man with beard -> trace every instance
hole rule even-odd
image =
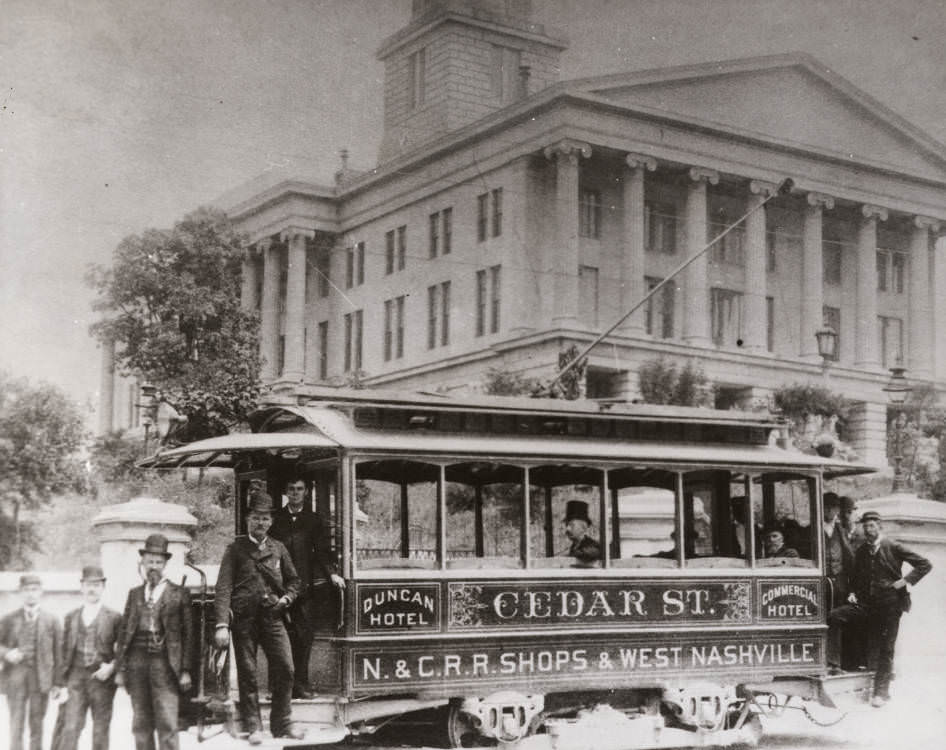
[[[927,559],[883,535],[880,515],[874,511],[867,511],[860,518],[865,542],[855,551],[852,575],[852,592],[848,598],[849,603],[830,612],[829,623],[852,623],[863,624],[868,655],[868,666],[875,671],[872,703],[873,707],[881,707],[890,699],[889,690],[892,677],[894,654],[901,615],[911,609],[909,589],[930,572],[932,566]],[[912,568],[905,576],[901,571],[904,561]]]
[[[566,503],[565,534],[570,543],[570,547],[566,554],[575,558],[581,566],[592,566],[601,559],[601,551],[599,542],[589,535],[589,528],[592,524],[588,511],[588,503],[578,500],[571,500]]]
[[[215,588],[215,645],[222,649],[228,646],[232,629],[238,678],[240,715],[250,745],[260,745],[263,741],[256,660],[258,647],[262,647],[267,659],[272,685],[270,727],[273,737],[297,740],[304,738],[304,732],[291,724],[291,695],[294,674],[290,644],[285,624],[285,614],[299,593],[299,579],[289,553],[282,543],[268,536],[273,514],[272,501],[266,492],[256,491],[249,498],[246,536],[239,536],[227,547],[222,559]]]
[[[780,526],[776,524],[768,524],[763,531],[763,541],[765,558],[800,558],[799,554],[797,550],[785,544],[784,532]]]
[[[167,538],[160,534],[151,534],[139,552],[145,583],[130,590],[127,597],[117,651],[116,666],[119,684],[123,684],[130,696],[133,710],[132,728],[137,750],[154,750],[156,733],[159,750],[179,750],[178,717],[180,695],[190,690],[192,681],[189,671],[194,642],[194,632],[190,596],[186,589],[167,580],[163,573],[170,556]]]

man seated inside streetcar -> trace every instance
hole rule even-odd
[[[796,549],[785,544],[784,532],[780,526],[775,524],[769,524],[764,528],[763,535],[764,552],[766,558],[799,558],[800,556]]]
[[[601,550],[599,542],[587,533],[592,523],[589,515],[587,502],[579,500],[569,500],[566,505],[565,528],[565,534],[570,543],[570,547],[566,553],[567,556],[574,557],[580,565],[591,565],[601,560]]]

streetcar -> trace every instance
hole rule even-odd
[[[294,718],[309,728],[307,743],[336,742],[415,715],[436,716],[450,746],[509,744],[541,750],[579,746],[641,748],[754,743],[762,733],[760,715],[791,700],[835,709],[869,696],[871,673],[840,673],[828,667],[826,615],[832,605],[824,571],[821,494],[823,481],[872,469],[787,448],[783,422],[769,414],[589,401],[425,394],[314,387],[294,398],[272,395],[251,418],[252,432],[218,437],[159,452],[143,464],[156,469],[220,468],[233,470],[235,533],[244,533],[248,493],[252,483],[264,483],[277,504],[289,479],[304,479],[308,501],[325,522],[322,550],[330,550],[347,585],[343,591],[326,585],[309,673],[320,694],[315,700],[294,702]],[[193,720],[205,724],[228,702],[225,660],[207,636],[200,655],[201,684]],[[587,531],[598,543],[595,558],[571,556],[564,520],[573,509],[581,509]],[[788,552],[772,549],[762,534],[778,528]],[[196,595],[205,609],[213,596],[206,587]]]

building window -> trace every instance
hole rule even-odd
[[[437,257],[439,248],[440,220],[440,213],[436,212],[429,215],[429,257],[432,259]]]
[[[739,266],[744,266],[744,224],[740,224],[734,227],[724,236],[714,243],[712,250],[712,259],[718,264],[723,264]],[[708,222],[708,234],[707,241],[712,240],[725,231],[729,224],[725,220],[721,222]]]
[[[775,272],[777,269],[777,253],[778,231],[775,230],[766,232],[766,239],[767,261],[766,267],[768,272]]]
[[[328,321],[320,321],[318,325],[319,355],[319,364],[318,366],[319,378],[323,380],[328,378],[328,345],[329,341],[328,332]]]
[[[345,349],[344,366],[345,372],[357,372],[361,370],[362,364],[363,322],[362,311],[358,310],[344,315],[345,337]]]
[[[385,233],[385,274],[390,276],[394,271],[395,249],[395,230],[391,230]]]
[[[596,190],[581,190],[579,197],[579,236],[588,238],[599,239],[601,226],[601,192]]]
[[[475,335],[478,337],[485,335],[486,321],[486,306],[487,302],[486,271],[481,270],[476,272],[476,318]]]
[[[490,310],[490,333],[498,333],[500,325],[501,301],[501,266],[497,265],[490,268],[490,293],[491,297]]]
[[[884,250],[877,250],[876,255],[877,285],[878,291],[888,291],[888,267],[890,256],[889,252]]]
[[[355,284],[360,285],[364,284],[365,245],[363,241],[357,243],[355,247]]]
[[[477,240],[481,242],[485,241],[487,237],[489,194],[485,193],[477,196]]]
[[[423,48],[411,54],[408,59],[408,73],[410,81],[410,109],[416,109],[424,102],[426,91],[426,50]]]
[[[775,314],[774,297],[766,296],[766,349],[769,353],[774,351],[775,326]]]
[[[742,341],[743,315],[743,294],[737,291],[720,288],[711,288],[711,305],[712,335],[714,343],[718,346],[736,346]]]
[[[891,258],[892,262],[891,281],[892,291],[898,294],[903,294],[905,286],[905,278],[907,262],[907,254],[899,252],[893,252]]]
[[[384,302],[384,360],[389,361],[393,358],[399,359],[403,357],[404,321],[405,295]]]
[[[405,269],[407,249],[406,226],[401,225],[397,230],[397,267],[399,271]]]
[[[839,307],[823,306],[823,325],[832,328],[837,335],[837,340],[834,355],[828,359],[832,361],[839,361],[841,348],[841,311]]]
[[[354,286],[355,272],[355,248],[350,247],[346,249],[346,265],[345,288],[350,289]]]
[[[666,254],[673,254],[676,249],[676,213],[674,205],[657,203],[645,201],[645,235],[647,243],[647,251]]]
[[[581,312],[582,322],[595,329],[599,324],[599,272],[597,267],[582,265],[579,268],[579,303]]]
[[[428,287],[428,316],[427,349],[433,349],[436,347],[437,335],[437,322],[438,300],[439,289],[437,285]]]
[[[521,55],[519,50],[493,45],[491,52],[491,86],[493,95],[502,103],[507,103],[516,99],[518,83]]]
[[[286,344],[286,337],[284,334],[279,336],[277,354],[276,371],[279,375],[283,374],[285,366]]]
[[[316,257],[316,272],[318,276],[318,294],[321,299],[329,296],[330,288],[330,279],[331,257],[329,250],[324,248],[318,250]]]
[[[451,281],[446,281],[441,283],[440,306],[440,338],[441,346],[446,346],[449,344],[451,291]]]
[[[823,266],[823,283],[836,286],[841,284],[842,266],[842,247],[841,243],[834,241],[824,241],[822,244]]]
[[[452,249],[452,207],[447,207],[441,212],[442,218],[442,254],[445,255],[450,253]]]
[[[503,188],[498,188],[491,191],[492,212],[493,210],[492,218],[491,231],[492,237],[497,237],[501,235],[502,231],[503,209]]]
[[[428,330],[427,341],[428,349],[434,349],[438,344],[438,339],[441,346],[448,346],[449,340],[451,282],[447,281],[440,284],[428,287]]]
[[[645,330],[648,335],[665,339],[674,337],[674,298],[675,288],[673,283],[668,283],[653,297],[648,299],[645,312]],[[648,291],[652,291],[662,279],[654,277],[645,277],[645,281]]]
[[[878,335],[883,368],[887,368],[900,365],[904,362],[903,331],[903,319],[885,316],[878,316]]]
[[[476,316],[475,335],[479,337],[484,335],[488,329],[490,333],[498,333],[500,326],[501,302],[501,266],[497,265],[485,270],[476,271]]]

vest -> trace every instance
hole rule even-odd
[[[38,638],[39,614],[34,617],[31,623],[24,612],[25,619],[22,633],[23,635],[22,641],[19,645],[19,649],[23,655],[23,663],[31,665],[35,663],[37,650]]]
[[[836,578],[842,574],[843,570],[843,547],[839,538],[833,533],[830,537],[825,536],[826,571],[829,577]]]
[[[94,666],[98,661],[98,655],[96,645],[96,623],[98,616],[87,628],[80,614],[78,618],[77,641],[77,650],[76,657],[79,661],[79,665],[86,667]]]
[[[134,644],[146,648],[149,653],[158,653],[162,651],[164,644],[165,636],[161,622],[157,615],[157,602],[149,602],[146,597],[144,604],[139,611],[139,617],[135,633]]]

